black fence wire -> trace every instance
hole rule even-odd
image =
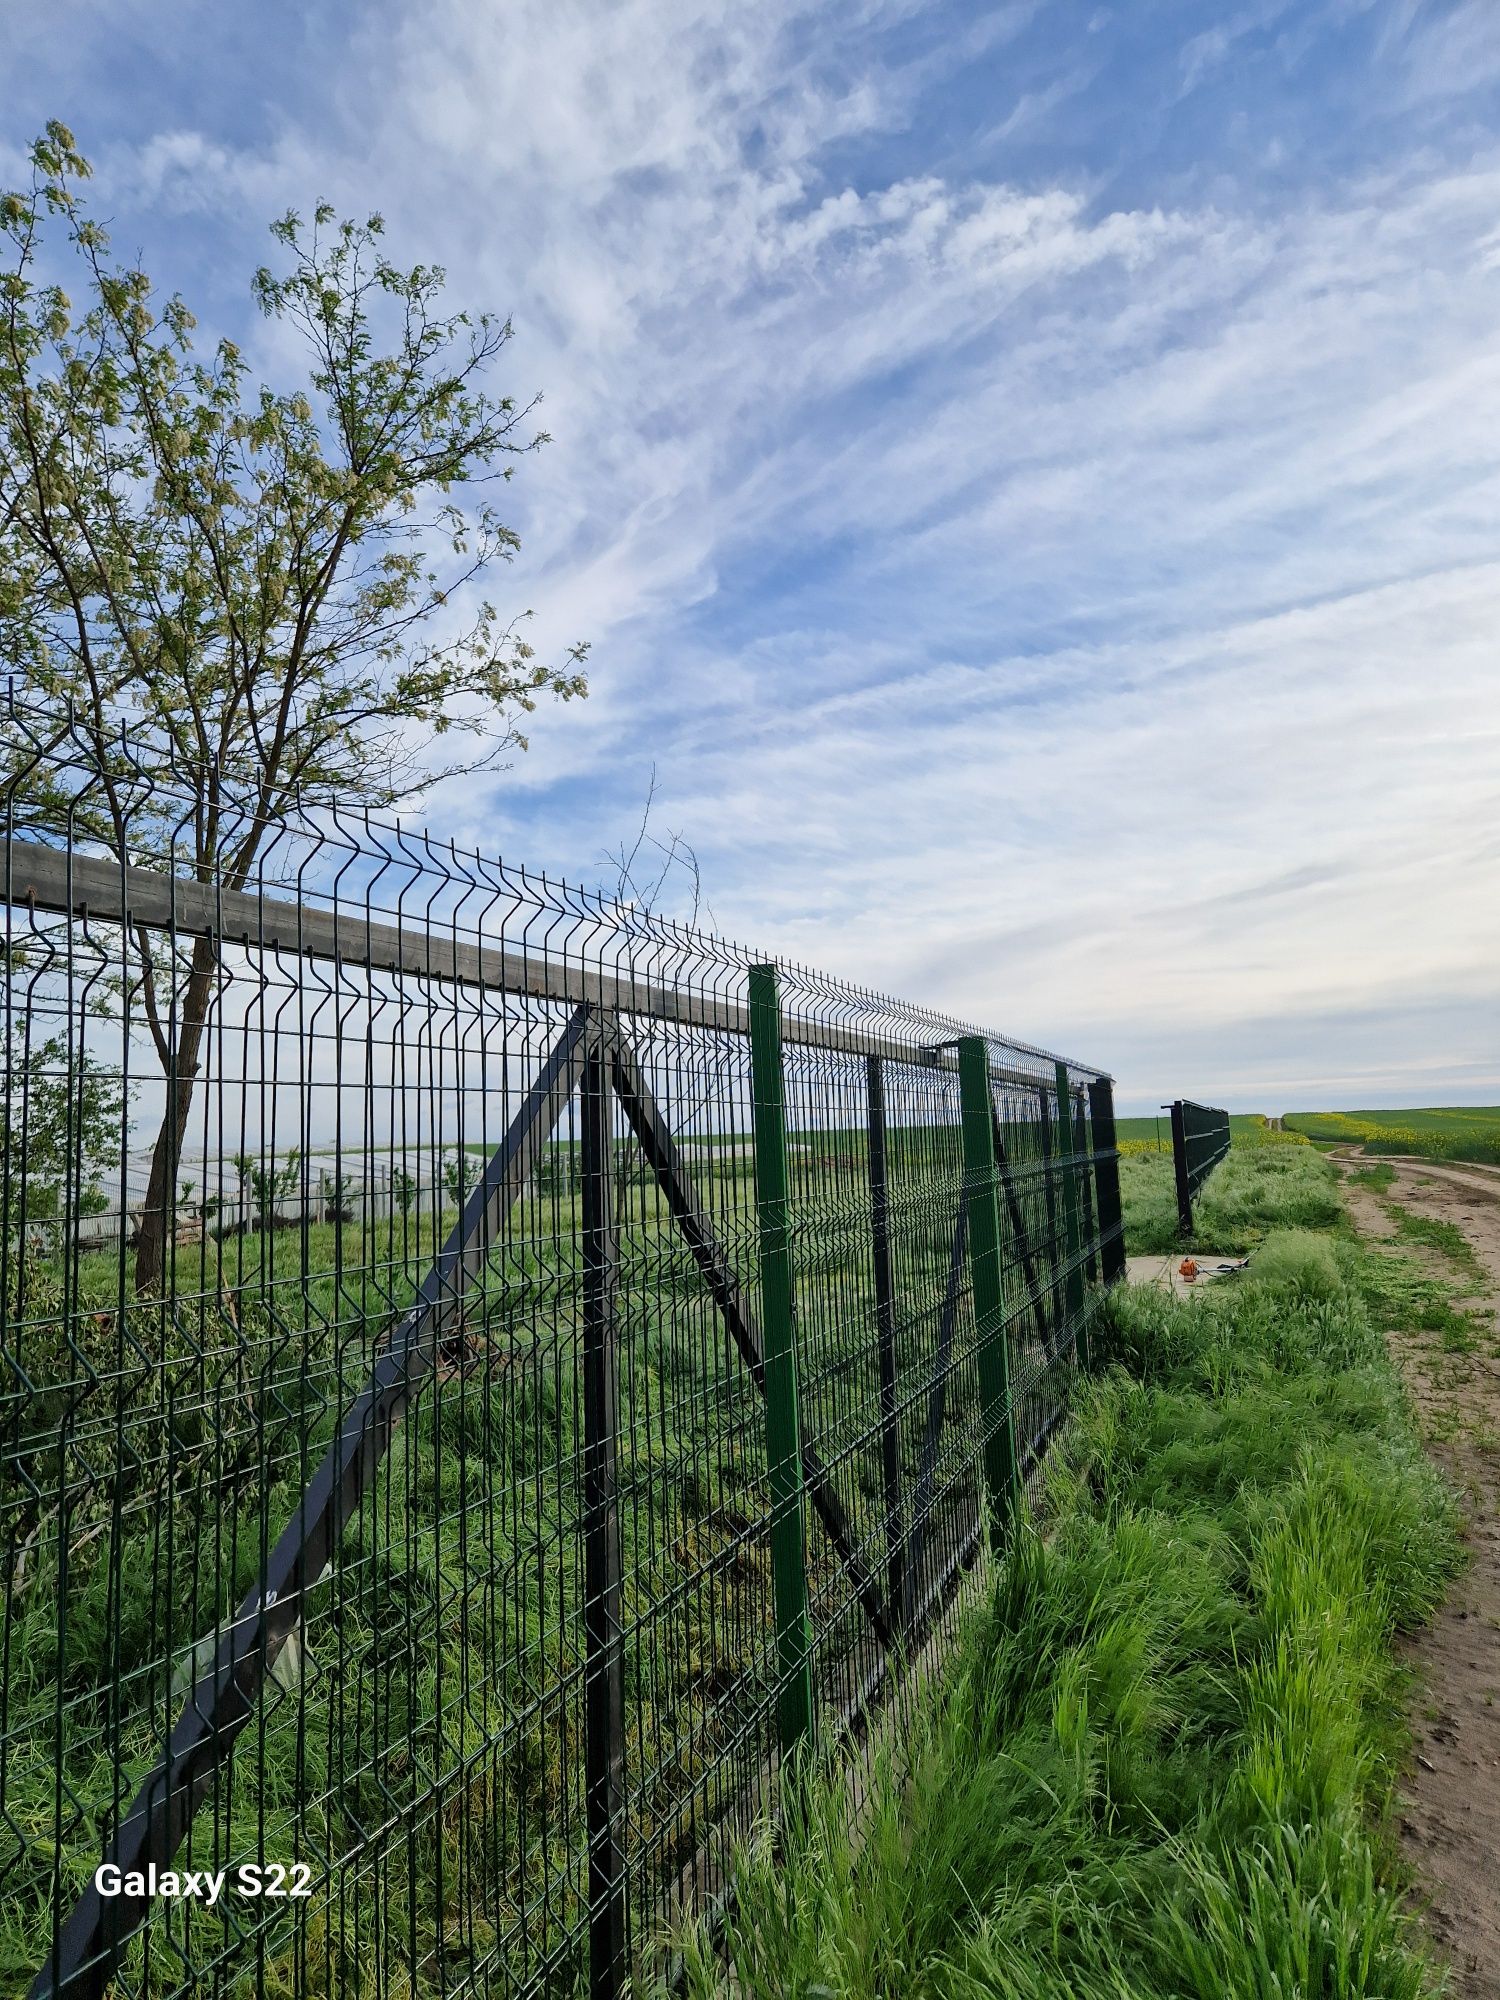
[[[1170,1105],[1175,1177],[1180,1231],[1185,1236],[1191,1235],[1193,1227],[1192,1203],[1195,1196],[1214,1169],[1228,1154],[1231,1142],[1228,1112],[1179,1098]]]
[[[785,1758],[863,1716],[946,1619],[965,1568],[1035,1474],[1123,1248],[1108,1077],[360,814],[327,810],[261,831],[254,867],[205,869],[198,789],[132,779],[127,753],[11,710],[6,718],[4,1144],[0,1186],[0,1979],[6,1991],[77,1996],[623,1993],[678,1914],[719,1893],[730,1848],[772,1804]]]

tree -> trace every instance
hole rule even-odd
[[[23,1234],[40,1223],[57,1232],[63,1251],[79,1216],[102,1213],[108,1206],[100,1177],[120,1160],[126,1091],[120,1077],[84,1047],[70,1047],[61,1034],[33,1042],[19,1021],[9,1027],[4,1055],[5,1087],[0,1097],[0,1157],[4,1162],[9,1226]]]
[[[632,846],[608,851],[601,859],[616,875],[612,887],[601,883],[601,891],[613,901],[623,929],[648,928],[653,917],[671,914],[689,929],[696,929],[702,914],[717,928],[717,920],[704,895],[699,855],[680,830],[665,829],[665,840],[650,829],[657,791],[657,769],[652,763],[641,821]],[[688,898],[685,908],[669,913],[662,894],[675,869],[685,875]]]
[[[285,1162],[278,1166],[275,1156],[263,1162],[248,1154],[235,1154],[233,1161],[243,1192],[247,1187],[253,1198],[255,1227],[272,1229],[275,1225],[277,1205],[298,1188],[301,1176],[301,1149],[294,1148],[288,1151]]]
[[[444,1186],[449,1202],[458,1210],[463,1211],[470,1190],[480,1174],[480,1165],[473,1155],[463,1149],[450,1156],[445,1156],[442,1167]]]
[[[323,1206],[323,1221],[341,1224],[352,1219],[349,1205],[352,1188],[351,1178],[343,1173],[329,1174],[325,1171],[319,1173],[319,1198]]]
[[[441,269],[397,266],[384,254],[380,216],[350,222],[320,204],[309,225],[292,212],[271,226],[282,264],[253,276],[260,311],[291,333],[306,362],[305,383],[288,391],[254,383],[234,341],[195,350],[193,317],[179,295],[160,300],[144,270],[112,259],[105,230],[86,212],[79,189],[91,171],[67,130],[54,122],[32,148],[30,186],[0,196],[8,265],[0,274],[0,650],[21,668],[32,700],[68,734],[68,758],[32,775],[17,821],[42,838],[68,828],[122,860],[162,866],[231,890],[245,887],[275,830],[333,802],[389,809],[453,774],[489,768],[527,741],[518,724],[543,698],[583,695],[582,644],[550,667],[481,593],[486,576],[520,547],[486,491],[547,439],[531,422],[535,404],[492,393],[489,379],[512,334],[510,322],[447,308]],[[139,1291],[159,1285],[169,1200],[221,971],[217,945],[201,938],[175,953],[143,931],[130,939],[137,1006],[171,1085],[154,1149],[135,1271]],[[85,303],[76,309],[53,269],[60,257],[77,267]]]

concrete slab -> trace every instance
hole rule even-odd
[[[1248,1260],[1204,1252],[1191,1252],[1191,1260],[1197,1267],[1195,1276],[1189,1277],[1182,1272],[1183,1252],[1173,1252],[1170,1256],[1132,1257],[1126,1261],[1126,1279],[1129,1284],[1156,1285],[1180,1297],[1190,1297],[1206,1284],[1244,1267]]]

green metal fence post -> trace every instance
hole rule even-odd
[[[1048,1291],[1048,1315],[1055,1330],[1066,1311],[1059,1275],[1062,1259],[1059,1242],[1055,1162],[1050,1101],[1051,1089],[1045,1081],[1039,1080],[1036,1085],[1040,1114],[1037,1124],[1038,1153],[1042,1169],[1042,1183],[1046,1213],[1046,1248],[1049,1274]]]
[[[963,1037],[958,1043],[964,1170],[977,1344],[978,1375],[984,1426],[985,1477],[993,1512],[992,1544],[1000,1546],[1018,1495],[1018,1468],[1011,1397],[1008,1335],[1006,1321],[988,1045],[983,1037]]]
[[[899,1617],[904,1598],[905,1545],[902,1529],[900,1448],[895,1340],[895,1291],[891,1256],[890,1213],[883,1058],[873,1055],[867,1058],[868,1166],[871,1195],[873,1264],[879,1360],[883,1495],[886,1519],[887,1599],[893,1624]]]
[[[807,1603],[802,1457],[789,1230],[788,1176],[778,968],[765,963],[749,969],[749,1007],[762,1310],[768,1474],[771,1500],[770,1541],[780,1675],[778,1708],[783,1751],[812,1740],[814,1729],[810,1628]]]
[[[1083,1086],[1075,1093],[1074,1114],[1075,1152],[1079,1163],[1077,1173],[1081,1210],[1081,1230],[1085,1253],[1085,1277],[1088,1288],[1094,1286],[1099,1279],[1097,1221],[1095,1210],[1093,1160],[1088,1098]]]
[[[1065,1292],[1067,1312],[1074,1328],[1076,1360],[1080,1367],[1087,1367],[1089,1359],[1085,1304],[1085,1283],[1080,1215],[1079,1164],[1075,1156],[1077,1148],[1076,1125],[1071,1113],[1072,1095],[1067,1065],[1059,1061],[1056,1065],[1060,1141],[1064,1162],[1062,1184],[1065,1243],[1068,1265]]]

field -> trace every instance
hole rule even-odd
[[[997,1573],[936,1693],[881,1750],[859,1793],[828,1775],[791,1803],[791,1835],[742,1854],[728,1936],[731,1975],[702,1933],[686,1939],[693,1997],[900,1994],[915,2000],[1148,2000],[1290,1995],[1416,2000],[1439,1989],[1389,1836],[1395,1774],[1408,1745],[1395,1638],[1428,1620],[1460,1560],[1455,1503],[1421,1448],[1383,1334],[1404,1309],[1406,1251],[1358,1244],[1335,1199],[1319,1231],[1272,1226],[1248,1272],[1183,1301],[1156,1290],[1115,1292],[1100,1340],[1110,1367],[1086,1388],[1034,1531],[1022,1535]],[[1271,1223],[1303,1213],[1309,1179],[1335,1190],[1333,1170],[1315,1154],[1254,1151],[1244,1171],[1267,1182],[1250,1205]]]
[[[1302,1112],[1286,1114],[1285,1126],[1316,1143],[1360,1144],[1373,1154],[1409,1154],[1427,1158],[1500,1164],[1500,1107],[1430,1107],[1405,1110],[1362,1110],[1346,1112]]]
[[[1148,1143],[1152,1149],[1171,1151],[1171,1126],[1169,1113],[1165,1111],[1154,1115],[1116,1118],[1116,1135],[1122,1146],[1136,1147]],[[1265,1114],[1229,1114],[1231,1143],[1243,1144],[1274,1143],[1279,1135],[1271,1128]]]

